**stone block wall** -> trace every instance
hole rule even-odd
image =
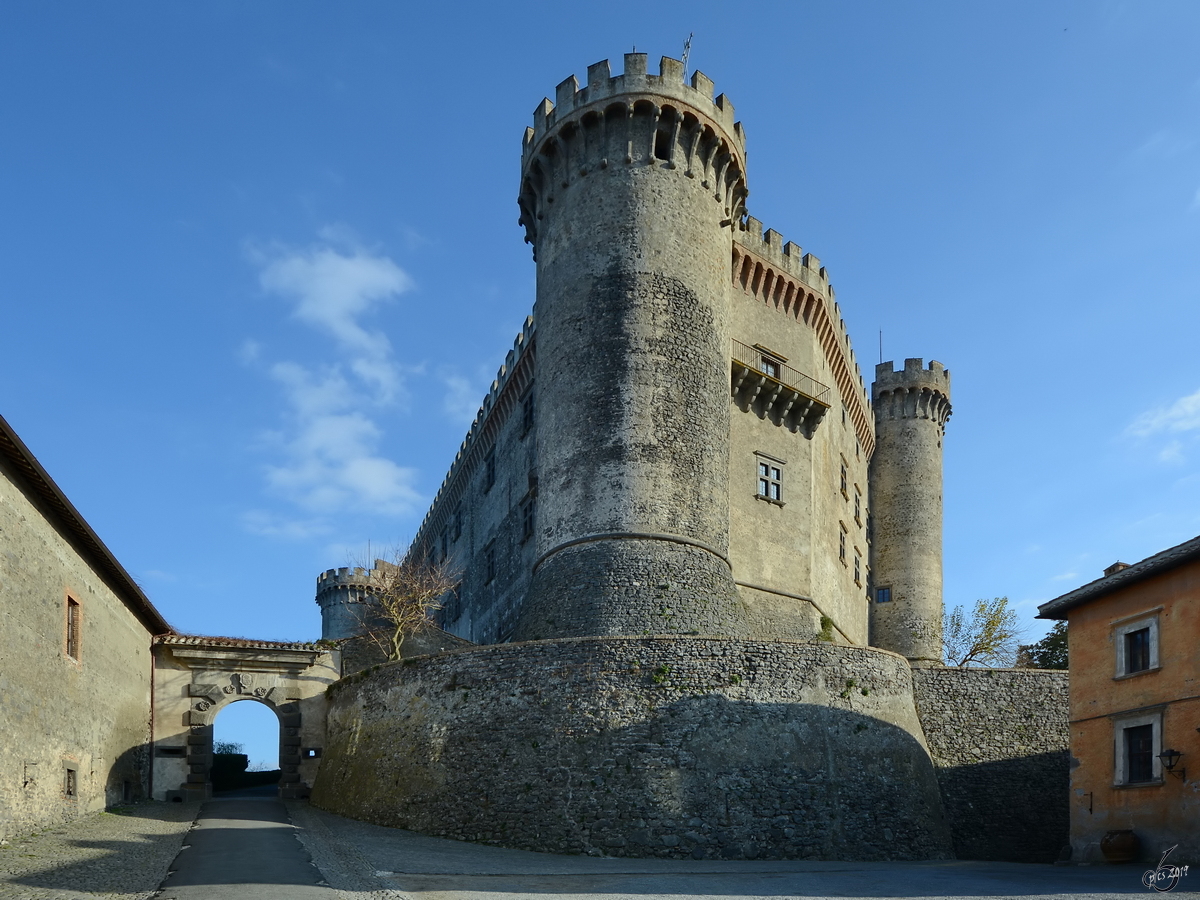
[[[22,475],[0,455],[0,827],[0,839],[62,822],[112,805],[145,798],[148,792],[148,749],[151,688],[151,633],[72,542],[58,515],[31,492]],[[66,597],[78,603],[79,643],[73,659],[66,647]]]
[[[943,802],[954,838],[954,848],[957,858],[1051,863],[1068,842],[1069,808],[1068,676],[1065,671],[961,668],[914,668],[912,673],[917,709],[941,787]]]
[[[904,659],[883,651],[825,643],[767,642],[691,637],[565,639],[493,646],[409,660],[345,679],[330,689],[329,738],[312,802],[339,814],[441,836],[533,850],[645,857],[708,858],[920,859],[949,857],[951,845],[935,777],[913,704],[910,670]]]

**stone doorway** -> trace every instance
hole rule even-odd
[[[325,742],[325,688],[339,677],[338,653],[312,644],[268,642],[229,638],[179,635],[164,635],[155,640],[153,735],[153,797],[166,800],[197,800],[212,797],[213,725],[218,713],[232,703],[252,700],[270,708],[280,721],[280,797],[305,798],[311,790]]]

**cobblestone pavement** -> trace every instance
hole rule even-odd
[[[144,900],[153,896],[177,856],[200,805],[161,802],[137,804],[87,816],[70,823],[51,827],[0,846],[0,900]]]

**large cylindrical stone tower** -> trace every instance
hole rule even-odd
[[[626,54],[623,75],[611,78],[607,61],[589,67],[585,89],[572,76],[557,87],[556,103],[542,102],[524,139],[520,215],[537,262],[536,339],[538,510],[535,568],[515,638],[686,632],[736,633],[741,612],[728,561],[729,291],[733,228],[739,227],[746,192],[744,135],[725,96],[713,99],[711,81],[699,72],[686,85],[682,62],[663,58],[659,75],[647,74],[645,54]]]
[[[870,470],[870,498],[873,522],[872,575],[874,588],[870,614],[870,645],[900,653],[919,665],[940,665],[942,660],[943,568],[943,465],[942,444],[946,422],[951,413],[949,371],[934,360],[924,369],[922,359],[906,359],[903,372],[893,372],[893,362],[878,364],[872,392],[876,426],[876,444]]]

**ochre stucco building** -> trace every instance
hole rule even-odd
[[[1132,829],[1140,838],[1143,860],[1157,863],[1165,850],[1178,844],[1169,862],[1200,864],[1200,683],[1200,541],[1200,536],[1129,566],[1119,562],[1105,570],[1105,576],[1041,606],[1040,618],[1067,619],[1069,640],[1071,777],[1070,813],[1073,860],[1102,861],[1100,842],[1110,830]]]

